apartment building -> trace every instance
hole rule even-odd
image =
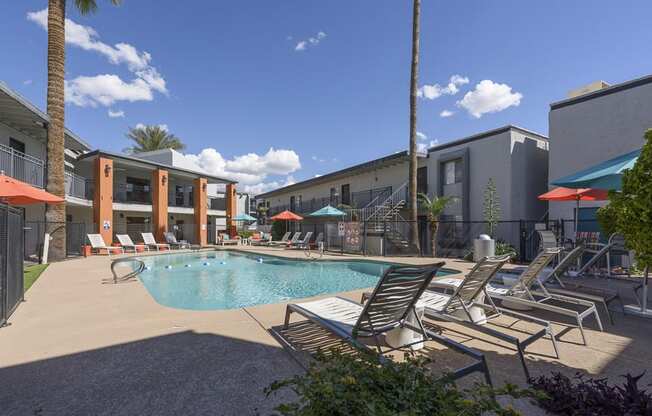
[[[107,243],[115,242],[115,233],[128,233],[135,240],[140,240],[140,231],[153,231],[160,239],[165,231],[174,231],[178,238],[201,244],[213,242],[218,231],[235,228],[230,219],[237,215],[239,198],[235,182],[199,171],[144,158],[101,150],[92,150],[89,144],[67,129],[65,139],[65,192],[67,220],[65,229],[69,253],[78,253],[87,233],[101,233]],[[0,169],[8,175],[40,188],[46,188],[47,133],[48,116],[0,81]],[[24,207],[26,223],[30,231],[26,236],[26,246],[33,249],[44,236],[45,208],[43,204]],[[209,193],[209,187],[222,191]],[[249,202],[242,199],[242,205],[247,207]]]
[[[613,85],[600,81],[570,92],[568,98],[551,104],[549,115],[550,152],[549,161],[549,172],[550,182],[615,157],[641,148],[644,142],[643,135],[646,130],[652,128],[652,74],[644,77]],[[557,219],[571,219],[575,217],[576,204],[572,202],[550,202],[550,217]],[[597,208],[606,202],[583,202],[579,214],[580,219],[593,219]]]

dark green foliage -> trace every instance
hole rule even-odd
[[[601,218],[608,226],[624,235],[628,248],[636,252],[636,260],[639,267],[649,268],[652,264],[652,215],[652,129],[645,132],[646,142],[636,163],[632,169],[625,171],[622,178],[622,192],[609,192],[610,208],[602,211]]]
[[[380,364],[377,355],[365,352],[360,352],[354,355],[346,355],[335,351],[328,355],[319,355],[306,374],[273,383],[266,391],[268,395],[285,388],[290,389],[299,396],[295,402],[279,405],[276,410],[280,414],[286,416],[341,416],[375,415],[379,416],[410,415],[479,415],[486,411],[492,411],[497,415],[518,415],[514,410],[501,408],[494,398],[494,391],[484,386],[478,386],[470,391],[459,391],[453,383],[435,378],[427,368],[428,360],[407,357],[406,361],[399,363],[391,361]],[[503,393],[515,396],[520,393],[510,385]]]
[[[500,256],[508,254],[510,254],[514,257],[517,256],[517,250],[513,246],[508,243],[501,240],[497,240],[499,241],[496,241],[495,250],[495,254],[496,256]]]
[[[287,225],[287,221],[281,220],[276,220],[272,222],[272,226],[271,231],[273,241],[274,240],[279,240],[282,238],[286,231]]]
[[[489,178],[484,194],[483,213],[486,223],[486,229],[488,234],[492,239],[495,238],[495,232],[499,222],[501,219],[501,208],[500,201],[495,183],[494,184],[493,178]]]
[[[533,388],[546,394],[538,397],[538,403],[546,410],[558,415],[581,416],[625,416],[643,415],[648,416],[652,415],[652,395],[639,387],[638,382],[643,374],[636,376],[628,374],[624,376],[625,380],[622,386],[610,386],[606,379],[591,379],[578,374],[572,379],[559,373],[553,373],[552,376],[542,376],[529,380]]]

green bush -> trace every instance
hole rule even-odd
[[[329,356],[318,354],[316,361],[311,365],[307,373],[285,380],[275,382],[266,389],[267,396],[282,389],[292,389],[298,396],[296,401],[279,405],[275,410],[280,414],[286,416],[341,416],[376,415],[380,416],[401,415],[478,415],[488,412],[498,415],[518,415],[514,410],[501,408],[494,398],[494,392],[489,387],[478,385],[473,390],[460,391],[452,382],[439,380],[427,369],[428,359],[407,357],[405,361],[400,363],[392,361],[381,364],[376,354],[363,352],[348,356],[333,350]],[[504,390],[515,397],[519,393],[510,385]]]
[[[248,231],[242,230],[238,232],[239,237],[244,238],[250,238],[253,234],[253,232],[252,231]]]
[[[273,221],[271,231],[272,236],[273,240],[279,240],[282,238],[286,231],[287,227],[286,221],[282,220],[275,220],[277,221]]]

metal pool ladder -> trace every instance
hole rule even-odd
[[[126,281],[135,277],[141,273],[145,270],[145,263],[139,259],[135,258],[120,258],[112,261],[111,266],[111,271],[113,275],[113,283],[116,284],[116,283]],[[133,270],[123,276],[118,276],[118,275],[115,269],[115,265],[122,263],[128,263],[126,262],[137,263],[137,267]]]

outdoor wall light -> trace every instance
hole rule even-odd
[[[108,177],[110,173],[112,168],[111,167],[111,166],[107,164],[106,166],[105,164],[104,170],[105,176]]]
[[[163,175],[165,176],[162,176],[162,185],[165,186],[167,182],[167,176]]]
[[[207,184],[205,183],[203,183],[202,187],[202,191],[206,192],[207,188]]]

